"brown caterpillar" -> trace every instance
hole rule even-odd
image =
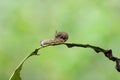
[[[68,34],[65,32],[56,32],[55,37],[54,39],[49,39],[41,41],[41,46],[51,45],[56,44],[62,43],[67,41],[68,39]]]

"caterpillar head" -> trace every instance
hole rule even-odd
[[[55,39],[62,40],[64,42],[66,42],[68,39],[68,34],[65,32],[56,32],[55,37]]]

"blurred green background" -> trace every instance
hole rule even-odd
[[[67,32],[69,34],[69,38],[68,42],[72,42],[79,43],[96,45],[106,49],[112,49],[114,56],[120,57],[120,44],[119,46],[120,40],[120,0],[0,0],[0,80],[8,80],[11,74],[22,59],[34,50],[34,49],[39,47],[41,40],[53,38],[56,30],[61,31]],[[74,48],[69,49],[65,46],[60,46],[50,47],[40,50],[39,54],[42,54],[39,56],[34,56],[27,60],[24,65],[21,74],[23,80],[120,80],[120,74],[115,69],[115,63],[108,60],[102,53],[96,54],[92,49]]]

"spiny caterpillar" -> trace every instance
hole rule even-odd
[[[62,43],[67,41],[68,39],[68,34],[65,32],[56,32],[55,37],[54,39],[50,39],[44,40],[41,41],[41,46],[51,45],[56,44]]]

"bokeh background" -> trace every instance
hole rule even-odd
[[[88,44],[99,46],[106,49],[112,49],[114,56],[120,57],[120,44],[119,46],[120,40],[120,0],[0,0],[0,80],[7,80],[15,69],[22,59],[30,53],[36,48],[40,47],[40,42],[41,40],[53,38],[56,30],[61,31],[67,32],[69,34],[69,38],[68,42]],[[92,49],[74,48],[69,49],[65,46],[60,45],[62,46],[48,47],[39,51],[40,56],[34,56],[28,59],[23,66],[21,73],[21,77],[25,80],[120,80],[120,74],[115,69],[115,63],[108,60],[102,53],[96,54]]]

